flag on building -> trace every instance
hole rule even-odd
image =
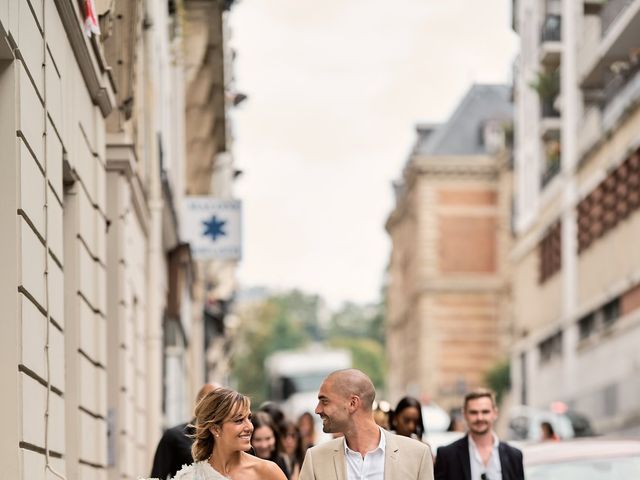
[[[100,35],[100,30],[97,12],[94,0],[84,0],[84,28],[85,34],[90,38],[92,34],[96,35]]]

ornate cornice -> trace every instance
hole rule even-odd
[[[484,155],[466,156],[433,156],[413,155],[405,167],[403,173],[403,190],[401,194],[396,200],[396,205],[385,223],[385,229],[390,233],[394,226],[406,216],[408,207],[408,199],[419,177],[426,175],[435,180],[466,180],[497,181],[504,168],[505,160],[502,156],[488,156]]]
[[[433,293],[458,293],[462,292],[469,293],[477,292],[481,293],[502,292],[506,292],[510,290],[510,285],[503,275],[496,274],[478,275],[464,274],[457,275],[451,275],[445,278],[441,277],[423,281],[419,285],[414,294],[419,296],[424,294]]]
[[[424,156],[416,155],[411,160],[405,170],[405,176],[409,184],[409,180],[415,181],[414,176],[426,174],[435,177],[458,178],[470,178],[486,180],[496,180],[500,172],[498,158],[490,156]]]

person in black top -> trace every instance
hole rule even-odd
[[[153,462],[151,474],[151,478],[157,478],[161,480],[173,478],[177,472],[185,465],[189,465],[193,463],[193,459],[191,449],[193,442],[193,436],[194,432],[189,423],[184,423],[165,430],[157,446]],[[205,384],[200,390],[196,397],[196,404],[210,392],[215,390],[216,386],[212,384]]]
[[[264,411],[258,411],[252,416],[251,421],[254,427],[251,443],[255,456],[263,459],[272,461],[278,465],[288,479],[291,477],[284,458],[280,452],[281,443],[279,437],[280,433],[273,420],[269,414]]]
[[[395,409],[390,415],[390,424],[392,431],[399,435],[413,438],[421,441],[425,430],[422,414],[422,408],[420,403],[416,398],[409,396],[404,396],[398,403]]]

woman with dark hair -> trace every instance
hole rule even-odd
[[[228,480],[233,479],[254,480],[286,480],[285,476],[276,464],[245,453],[251,448],[251,437],[253,426],[250,420],[250,402],[247,397],[227,388],[218,388],[205,396],[197,405],[195,410],[194,441],[192,448],[194,463],[181,469],[175,476],[175,480]]]
[[[283,457],[280,453],[280,442],[279,431],[270,415],[263,411],[258,411],[252,416],[251,421],[253,428],[253,435],[251,439],[251,445],[256,456],[263,459],[276,463],[289,480],[290,475]]]
[[[547,421],[543,421],[540,425],[541,433],[541,441],[545,442],[546,441],[559,441],[559,436],[555,432],[553,427],[551,423]]]
[[[396,434],[421,440],[425,430],[422,415],[422,410],[420,402],[413,397],[405,396],[398,403],[394,411],[390,416],[390,425]]]
[[[303,450],[301,438],[299,430],[295,423],[289,420],[284,420],[281,426],[281,451],[289,472],[290,472],[290,480],[297,480],[303,460],[304,460],[305,451]]]
[[[313,415],[309,412],[303,412],[298,419],[297,424],[300,434],[303,451],[305,451],[309,448],[314,446],[315,442],[315,424]]]

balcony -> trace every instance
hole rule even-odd
[[[586,66],[581,73],[581,88],[586,89],[602,89],[605,85],[606,77],[612,64],[619,62],[628,62],[640,46],[638,35],[640,28],[640,0],[608,0],[602,7],[599,14],[601,25],[601,39],[594,54],[585,62]]]
[[[598,143],[603,138],[602,117],[602,111],[598,105],[590,105],[586,107],[581,119],[579,128],[580,134],[577,139],[578,145],[578,156],[582,162],[582,160]]]
[[[554,71],[542,71],[537,73],[535,79],[528,85],[537,92],[540,100],[540,109],[541,118],[543,122],[547,119],[559,119],[560,113],[556,108],[555,104],[560,94],[560,72],[557,67]]]
[[[626,68],[615,75],[612,75],[602,91],[602,101],[603,105],[602,114],[602,124],[604,131],[614,129],[620,119],[621,119],[629,112],[629,106],[636,105],[640,102],[640,60],[633,64],[626,64]]]
[[[560,171],[560,160],[551,160],[547,159],[541,177],[541,188],[544,189],[548,184]]]
[[[561,130],[561,121],[560,117],[549,117],[545,118],[543,117],[540,123],[540,130],[541,136],[543,140],[547,140],[554,137],[558,135]]]
[[[561,15],[547,15],[543,24],[541,32],[540,58],[540,62],[546,66],[552,67],[558,65],[560,61],[562,47],[561,40]]]
[[[561,166],[561,144],[558,136],[550,139],[544,143],[544,163],[541,178],[541,188],[544,189],[549,182],[560,172]]]
[[[561,117],[560,112],[556,109],[555,104],[558,96],[551,98],[545,98],[541,99],[541,108],[540,131],[542,139],[547,140],[557,137],[561,129]]]
[[[555,103],[557,96],[552,97],[546,97],[541,99],[541,115],[542,119],[558,119],[560,116],[560,112],[555,108]]]

